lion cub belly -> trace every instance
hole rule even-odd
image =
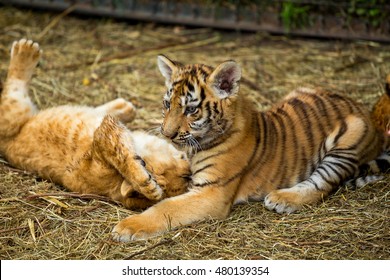
[[[21,130],[19,135],[7,146],[6,155],[11,164],[20,168],[35,172],[46,179],[62,182],[62,177],[68,166],[72,164],[80,158],[90,149],[95,129],[100,125],[102,118],[96,117],[96,111],[88,107],[79,107],[63,106],[42,111],[32,118],[29,121]]]

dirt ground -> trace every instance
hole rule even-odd
[[[161,53],[181,62],[216,65],[226,59],[234,59],[242,66],[244,79],[240,93],[250,95],[261,109],[265,109],[297,86],[306,85],[321,86],[343,93],[371,107],[384,90],[383,84],[386,74],[390,74],[390,45],[362,41],[348,42],[293,38],[263,34],[246,34],[205,29],[190,29],[178,26],[165,26],[142,23],[128,23],[99,18],[85,18],[11,8],[0,7],[0,78],[4,80],[9,58],[9,49],[13,41],[25,37],[38,41],[45,52],[31,86],[31,97],[40,108],[66,104],[84,104],[94,106],[121,96],[130,100],[138,107],[138,118],[131,124],[130,129],[154,129],[161,121],[161,107],[165,81],[157,70],[156,56]],[[390,259],[390,174],[381,182],[355,190],[342,186],[336,193],[319,205],[306,208],[298,214],[280,215],[266,210],[261,203],[250,203],[234,207],[228,219],[199,222],[146,241],[138,241],[122,244],[111,240],[110,233],[114,225],[123,218],[133,213],[117,204],[98,199],[70,195],[64,188],[12,167],[0,156],[0,259]]]

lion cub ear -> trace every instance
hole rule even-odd
[[[238,93],[239,89],[239,82],[241,78],[241,70],[238,64],[234,61],[226,61],[219,65],[211,74],[208,79],[209,84],[210,84],[217,96],[218,96],[222,99],[229,97]]]
[[[178,63],[175,62],[171,60],[167,57],[163,55],[159,55],[157,58],[157,61],[158,67],[162,75],[165,77],[166,81],[167,82],[165,82],[167,86],[170,84],[172,74],[178,67]]]
[[[120,191],[122,196],[125,197],[129,196],[130,193],[134,191],[134,188],[125,180],[124,180],[121,185],[121,187]]]

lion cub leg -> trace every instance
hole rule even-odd
[[[11,51],[11,57],[6,80],[0,98],[0,135],[3,137],[13,137],[19,132],[21,128],[37,111],[35,106],[30,99],[28,95],[28,87],[34,70],[39,60],[41,53],[41,51],[38,44],[30,40],[22,39],[19,41],[15,41],[12,46]]]
[[[121,122],[126,123],[130,122],[135,118],[136,114],[136,110],[133,104],[130,102],[122,98],[118,98],[116,99],[111,101],[95,108],[95,109],[104,115],[110,115],[114,116],[120,120]]]
[[[97,129],[94,134],[92,146],[92,156],[115,168],[125,179],[121,187],[121,195],[126,197],[133,191],[137,191],[149,199],[156,201],[162,199],[163,191],[145,168],[145,162],[136,154],[133,143],[131,132],[128,130],[111,115],[107,115],[101,124]]]

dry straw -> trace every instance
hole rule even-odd
[[[383,79],[390,71],[390,46],[369,42],[346,42],[294,39],[257,34],[224,33],[206,29],[186,29],[181,27],[146,24],[133,25],[104,19],[89,19],[1,7],[0,12],[0,77],[4,79],[9,56],[9,48],[12,41],[24,37],[38,40],[45,52],[31,86],[31,96],[40,108],[64,104],[77,104],[98,105],[117,97],[125,97],[138,106],[138,118],[129,126],[133,129],[154,129],[161,121],[161,100],[164,89],[163,80],[156,68],[156,54],[163,53],[174,59],[186,62],[205,62],[214,65],[230,58],[237,60],[243,68],[242,92],[251,96],[261,109],[265,109],[295,87],[309,84],[333,89],[371,106],[383,91]],[[0,259],[390,259],[390,182],[388,174],[384,181],[355,190],[342,187],[332,196],[318,206],[308,207],[299,213],[290,215],[279,215],[264,209],[261,202],[235,206],[229,218],[223,221],[211,220],[194,224],[147,241],[138,241],[125,244],[116,243],[110,239],[110,231],[119,220],[133,213],[117,204],[95,196],[84,196],[68,192],[61,187],[10,166],[1,158],[0,169]]]

